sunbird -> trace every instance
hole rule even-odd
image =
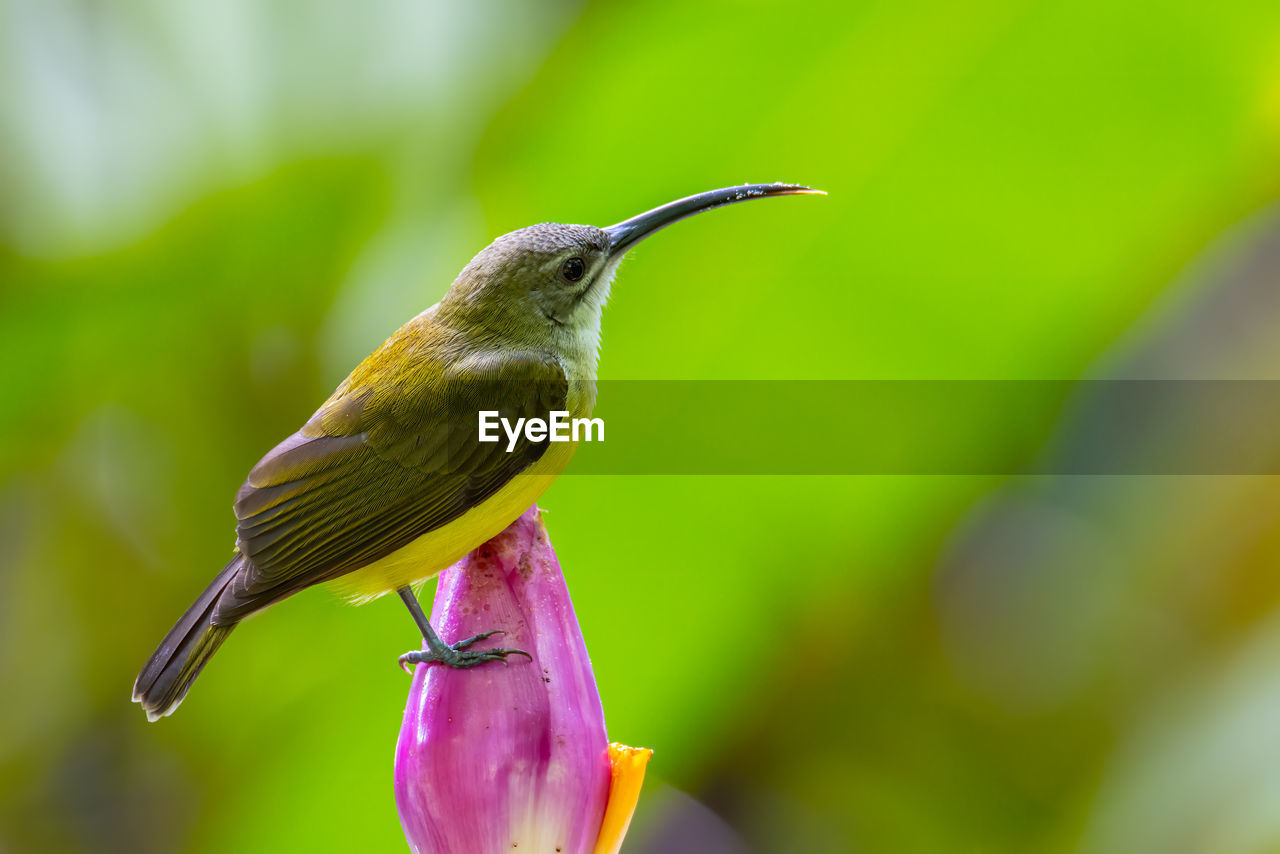
[[[153,721],[173,713],[206,663],[241,620],[309,586],[332,581],[359,602],[397,591],[411,612],[428,648],[400,655],[400,665],[436,661],[457,669],[524,653],[510,649],[468,649],[498,629],[447,645],[432,629],[412,589],[502,531],[536,501],[569,462],[575,442],[534,441],[523,435],[514,444],[479,441],[478,413],[484,409],[515,417],[544,418],[554,410],[585,418],[594,410],[602,312],[621,258],[642,239],[679,220],[723,205],[772,196],[822,193],[807,186],[773,183],[728,187],[683,198],[608,227],[542,223],[499,236],[468,263],[439,302],[409,321],[357,367],[299,430],[275,447],[251,469],[234,502],[238,534],[233,558],[166,635],[137,678],[132,697]]]

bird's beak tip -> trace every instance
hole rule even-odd
[[[775,193],[779,195],[786,194],[796,194],[819,195],[825,196],[829,194],[826,191],[805,185],[790,185],[780,184],[774,186],[785,187],[788,189]]]

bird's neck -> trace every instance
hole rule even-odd
[[[554,332],[556,350],[571,378],[594,381],[596,377],[600,343],[600,320],[597,314],[593,322],[574,327],[560,327]]]
[[[598,311],[574,324],[555,327],[548,333],[545,328],[527,329],[515,324],[489,322],[484,324],[469,322],[471,318],[463,318],[440,312],[438,304],[421,316],[445,330],[445,334],[466,349],[500,349],[509,348],[553,354],[560,360],[571,382],[595,384],[601,335],[601,319]]]

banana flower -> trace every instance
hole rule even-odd
[[[520,851],[571,854],[611,854],[618,851],[636,804],[650,751],[608,744],[601,702],[585,646],[560,567],[537,507],[440,575],[430,621],[448,643],[500,627],[504,632],[479,644],[523,649],[531,658],[517,656],[462,671],[434,663],[416,667],[399,738],[395,766],[395,793],[402,826],[411,849],[419,854],[483,854]]]

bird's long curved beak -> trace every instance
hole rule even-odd
[[[718,207],[752,199],[795,194],[815,194],[826,195],[824,191],[814,189],[806,186],[780,183],[748,184],[714,190],[687,197],[667,204],[603,229],[610,238],[610,257],[619,258],[642,239],[681,219]]]

